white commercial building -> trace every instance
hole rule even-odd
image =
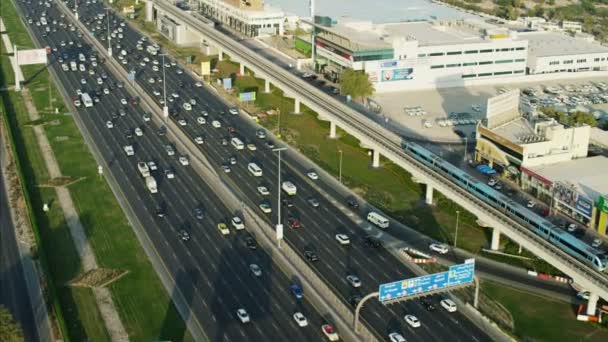
[[[260,0],[252,0],[248,1],[238,0],[198,0],[199,12],[206,17],[249,37],[254,37],[278,35],[282,35],[284,31],[285,13],[279,9],[266,5]]]
[[[515,33],[477,20],[463,20],[382,24],[373,24],[368,21],[360,21],[349,19],[340,19],[336,25],[329,27],[317,25],[315,42],[316,54],[315,62],[319,71],[328,74],[338,74],[345,68],[365,71],[369,76],[377,92],[394,91],[424,87],[461,86],[465,80],[498,77],[506,77],[525,74],[527,53],[527,41],[516,38]]]
[[[608,48],[598,44],[564,34],[551,32],[526,32],[518,34],[518,39],[522,41],[527,41],[528,48],[527,67],[527,74],[533,74],[564,72],[593,71],[603,71],[608,70]]]

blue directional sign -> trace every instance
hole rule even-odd
[[[442,289],[454,286],[461,285],[472,282],[474,277],[474,259],[467,259],[464,264],[450,266],[449,271],[437,273],[380,285],[379,290],[379,299],[381,302],[428,292]]]

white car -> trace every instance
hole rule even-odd
[[[238,115],[239,113],[238,109],[236,108],[230,108],[229,111],[230,114],[233,115]]]
[[[183,104],[183,108],[187,111],[191,111],[192,109],[192,108],[191,104],[186,102],[186,103]]]
[[[591,246],[595,248],[597,248],[602,244],[602,240],[598,238],[597,238],[593,240]]]
[[[179,118],[178,123],[181,126],[185,126],[187,125],[187,121],[184,119],[180,119]]]
[[[178,98],[181,96],[179,94],[174,92],[175,93],[173,93],[170,95],[174,98]]]
[[[330,341],[337,341],[339,340],[339,336],[337,332],[334,327],[328,324],[324,324],[321,328],[322,332],[327,338]]]
[[[155,64],[152,68],[153,71],[158,72],[159,71],[159,67],[156,65]]]
[[[124,98],[123,97],[120,101],[122,105],[127,105],[128,103],[126,99]]]
[[[430,250],[436,252],[440,254],[446,254],[449,250],[448,246],[444,244],[430,244],[429,247]]]
[[[388,335],[389,337],[390,342],[407,342],[405,338],[399,333],[395,332],[393,332]]]
[[[166,178],[170,179],[174,179],[175,177],[175,176],[174,172],[170,169],[166,169],[165,172],[165,174]]]
[[[247,147],[250,151],[254,151],[258,149],[257,148],[255,144],[251,143],[249,143],[248,145],[247,143]]]
[[[172,156],[176,153],[175,152],[174,148],[170,145],[165,145],[165,151],[167,152],[168,156]]]
[[[455,312],[457,311],[457,307],[455,303],[452,300],[448,299],[443,299],[445,300],[441,300],[440,304],[443,308],[449,312]]]
[[[155,162],[153,161],[148,161],[147,163],[149,168],[150,168],[151,171],[154,171],[158,169],[158,168]]]
[[[260,267],[256,264],[250,264],[249,267],[252,272],[256,277],[260,277],[262,275],[262,271]]]
[[[212,126],[215,128],[221,128],[221,123],[217,120],[213,120],[212,122]]]
[[[250,322],[250,318],[246,310],[242,308],[241,308],[237,310],[237,316],[241,323],[248,323]]]
[[[126,145],[125,147],[124,145],[124,150],[128,157],[129,156],[133,156],[134,154],[134,149],[132,145]]]
[[[110,92],[108,88],[104,88],[103,91],[104,94],[106,95],[110,94]]]
[[[151,120],[150,116],[148,114],[144,114],[142,117],[145,123],[146,122],[147,122]]]
[[[195,142],[195,143],[200,145],[204,144],[204,140],[201,136],[197,136],[197,138],[196,136],[194,140]]]
[[[196,81],[195,86],[200,88],[201,87],[204,85],[200,82],[197,82]]]
[[[349,237],[345,234],[336,234],[335,237],[338,242],[342,245],[349,245],[350,243]]]
[[[232,226],[237,230],[240,230],[245,229],[244,223],[243,222],[241,218],[237,216],[234,216],[231,221]]]
[[[414,328],[417,328],[421,326],[421,324],[419,320],[416,316],[407,314],[409,315],[407,315],[404,316],[404,320],[405,320],[407,324]]]
[[[194,106],[195,104],[196,106],[197,102],[195,99],[191,99],[190,98],[189,103]]]
[[[202,117],[197,117],[197,122],[199,125],[203,125],[206,124],[206,120],[205,118],[201,116]]]
[[[533,208],[535,205],[535,203],[533,201],[529,200],[526,205],[528,209],[529,208]]]
[[[315,180],[317,180],[319,178],[317,173],[315,171],[311,171],[307,173],[307,175],[310,179]]]
[[[298,326],[302,327],[306,327],[308,324],[306,317],[300,312],[296,312],[293,316],[294,319],[298,325]]]
[[[180,164],[184,166],[185,166],[189,165],[189,161],[188,157],[184,156],[180,156],[179,159]]]
[[[76,107],[80,107],[81,105],[81,101],[77,99],[75,100],[73,101],[75,102],[73,102]]]
[[[258,193],[259,193],[264,196],[268,195],[270,194],[268,188],[264,186],[258,186],[257,189]]]
[[[355,275],[348,275],[346,278],[347,281],[352,287],[357,288],[361,286],[361,282],[359,278]]]
[[[155,83],[155,79],[151,77],[151,78],[148,79],[148,81],[150,84],[154,84]]]
[[[112,121],[107,121],[106,123],[106,127],[109,128],[113,128],[114,126]]]
[[[140,137],[143,136],[143,132],[141,128],[137,127],[134,131],[135,135]]]

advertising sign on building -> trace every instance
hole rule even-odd
[[[598,210],[599,210],[605,213],[608,213],[608,197],[601,196],[599,199],[598,204]]]
[[[409,80],[413,79],[413,68],[404,68],[400,69],[382,70],[381,71],[381,81],[383,82],[396,81]]]
[[[588,218],[591,218],[593,209],[593,202],[590,200],[579,194],[576,203],[576,210],[584,216]]]
[[[48,63],[47,62],[47,52],[45,48],[41,49],[18,50],[17,53],[18,65],[44,64]]]

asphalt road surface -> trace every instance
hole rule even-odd
[[[30,26],[41,41],[58,50],[52,53],[50,67],[54,69],[67,92],[77,98],[77,88],[99,98],[99,102],[87,109],[82,104],[76,113],[83,121],[97,148],[109,166],[111,172],[162,259],[165,266],[175,280],[180,291],[189,303],[193,314],[212,341],[259,341],[268,339],[302,341],[322,340],[320,328],[323,320],[306,299],[296,299],[288,289],[292,282],[273,264],[269,255],[259,248],[252,250],[246,246],[245,239],[249,234],[242,231],[237,233],[231,226],[229,236],[222,236],[216,227],[219,222],[229,223],[232,214],[222,204],[218,198],[189,166],[182,166],[177,160],[179,151],[170,157],[164,147],[171,142],[157,134],[158,128],[150,121],[144,121],[144,111],[130,102],[131,98],[101,63],[95,67],[89,58],[93,51],[77,35],[79,31],[58,25],[68,22],[53,5],[47,9],[33,1],[19,2],[22,11],[28,16],[24,20],[32,19]],[[154,161],[158,169],[151,172],[158,184],[158,194],[150,194],[137,168],[137,161]],[[67,53],[66,63],[75,61],[86,66],[86,72],[76,71],[64,72],[59,61]],[[35,25],[43,10],[47,12],[47,17],[57,20],[58,24],[49,23],[50,31],[44,37],[45,25]],[[241,324],[236,317],[236,310],[245,307],[251,318],[251,324]],[[304,313],[308,320],[309,326],[301,329],[291,316],[297,311]],[[262,268],[262,276],[256,277],[249,268],[253,262]],[[131,144],[135,151],[135,156],[127,156],[123,148]],[[108,87],[109,94],[95,94],[94,89]],[[191,238],[185,242],[178,235],[182,231],[188,232]],[[175,178],[167,179],[163,170],[174,170]],[[203,218],[196,218],[195,208],[203,209]],[[162,219],[156,216],[159,207],[167,214]],[[79,53],[86,55],[86,62],[77,61]],[[141,137],[133,133],[136,127],[142,130]],[[120,103],[123,98],[129,102],[125,105]],[[108,128],[107,122],[112,121],[112,128]],[[92,68],[94,75],[88,74]]]
[[[229,165],[231,171],[223,175],[225,181],[243,196],[243,201],[255,207],[262,201],[269,201],[273,209],[268,222],[276,222],[277,158],[268,143],[272,138],[263,139],[256,137],[256,129],[250,120],[238,115],[230,115],[226,106],[214,93],[204,87],[197,87],[194,79],[186,73],[178,73],[179,65],[171,65],[172,59],[167,56],[164,63],[169,63],[165,70],[168,103],[172,121],[185,120],[186,124],[182,126],[183,132],[193,139],[199,136],[205,140],[200,147],[204,155],[222,172],[222,165]],[[288,243],[302,253],[307,249],[313,249],[321,259],[312,266],[348,305],[353,295],[363,295],[376,290],[379,284],[391,281],[413,277],[414,273],[386,251],[364,247],[364,231],[360,229],[330,203],[322,199],[307,182],[312,181],[301,175],[307,171],[284,167],[281,177],[298,185],[297,195],[291,198],[292,206],[284,210],[285,235]],[[459,341],[489,340],[488,336],[474,325],[460,313],[448,313],[439,307],[439,297],[435,296],[431,299],[439,309],[432,312],[425,309],[416,301],[386,307],[373,300],[363,308],[363,317],[382,337],[393,331],[400,331],[412,341],[447,340]],[[125,70],[136,70],[136,80],[151,94],[159,101],[163,99],[162,58],[150,55],[145,51],[148,43],[142,43],[142,51],[136,48],[137,42],[141,37],[128,26],[122,27],[122,39],[117,35],[112,40],[115,59],[125,48]],[[106,46],[107,20],[95,21],[92,16],[105,12],[100,4],[79,7],[80,18],[90,29],[95,28],[97,37]],[[238,150],[231,146],[230,139],[237,135],[245,144],[254,143],[258,149],[252,151],[247,148]],[[422,328],[412,328],[404,322],[403,317],[407,312],[418,316],[422,323]],[[263,170],[263,177],[254,177],[247,169],[247,164],[254,160]],[[334,238],[337,233],[348,234],[352,243],[342,248]],[[355,288],[346,281],[346,275],[358,275],[362,282],[361,287]],[[302,223],[302,228],[292,229],[287,224],[287,217],[298,218]],[[256,189],[261,184],[268,186],[271,196],[263,196]],[[313,196],[321,203],[316,209],[307,200]],[[192,99],[196,100],[190,111],[183,104]],[[206,124],[197,124],[198,116],[205,117]],[[218,121],[222,127],[216,128],[211,125],[212,120]],[[235,157],[236,165],[230,165],[229,157]],[[116,26],[111,17],[110,30],[114,30]],[[226,146],[221,143],[222,139],[226,139]],[[280,142],[272,141],[278,147]],[[158,71],[152,70],[156,64]],[[203,115],[204,110],[209,116]]]

